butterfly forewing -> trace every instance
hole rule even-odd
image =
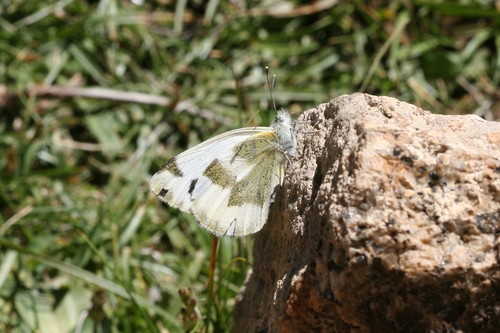
[[[256,132],[269,131],[269,127],[258,127],[238,129],[224,133],[201,143],[167,161],[161,168],[152,178],[150,182],[150,190],[166,203],[185,212],[189,212],[191,205],[191,200],[189,195],[189,191],[195,181],[201,176],[203,172],[213,160],[215,156],[223,152],[231,149],[231,147],[240,142],[245,140]]]
[[[207,168],[197,182],[192,193],[192,205],[190,211],[204,227],[218,235],[242,236],[253,233],[261,229],[267,220],[271,197],[275,188],[282,183],[286,164],[286,156],[279,148],[278,139],[273,132],[262,132],[253,135],[216,158]]]

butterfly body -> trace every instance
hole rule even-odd
[[[295,154],[296,144],[295,134],[289,113],[285,109],[280,109],[270,127],[250,127],[233,130],[219,135],[195,146],[167,161],[150,181],[150,190],[162,200],[171,206],[193,215],[200,225],[218,236],[224,235],[241,237],[259,231],[266,222],[273,194],[278,186],[282,185],[289,158]]]

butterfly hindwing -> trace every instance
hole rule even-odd
[[[279,148],[277,136],[273,132],[267,131],[254,134],[214,159],[198,180],[192,194],[192,205],[190,211],[197,219],[203,227],[218,235],[242,236],[253,233],[261,229],[267,220],[271,197],[275,188],[282,183],[286,164],[286,156]]]

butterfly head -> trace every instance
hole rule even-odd
[[[291,127],[292,123],[291,121],[291,117],[288,111],[282,108],[278,110],[276,110],[276,117],[274,122],[282,124],[286,126],[287,125]]]
[[[294,125],[291,120],[291,117],[288,111],[282,108],[278,109],[276,108],[276,104],[273,93],[276,76],[277,75],[273,75],[271,82],[269,79],[269,69],[266,65],[266,73],[267,81],[269,88],[271,99],[273,103],[274,108],[276,112],[276,117],[271,126],[278,138],[279,144],[279,148],[287,157],[295,155],[296,151],[296,139]]]

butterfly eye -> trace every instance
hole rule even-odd
[[[286,119],[285,118],[283,114],[278,114],[276,117],[276,119],[282,122]]]

